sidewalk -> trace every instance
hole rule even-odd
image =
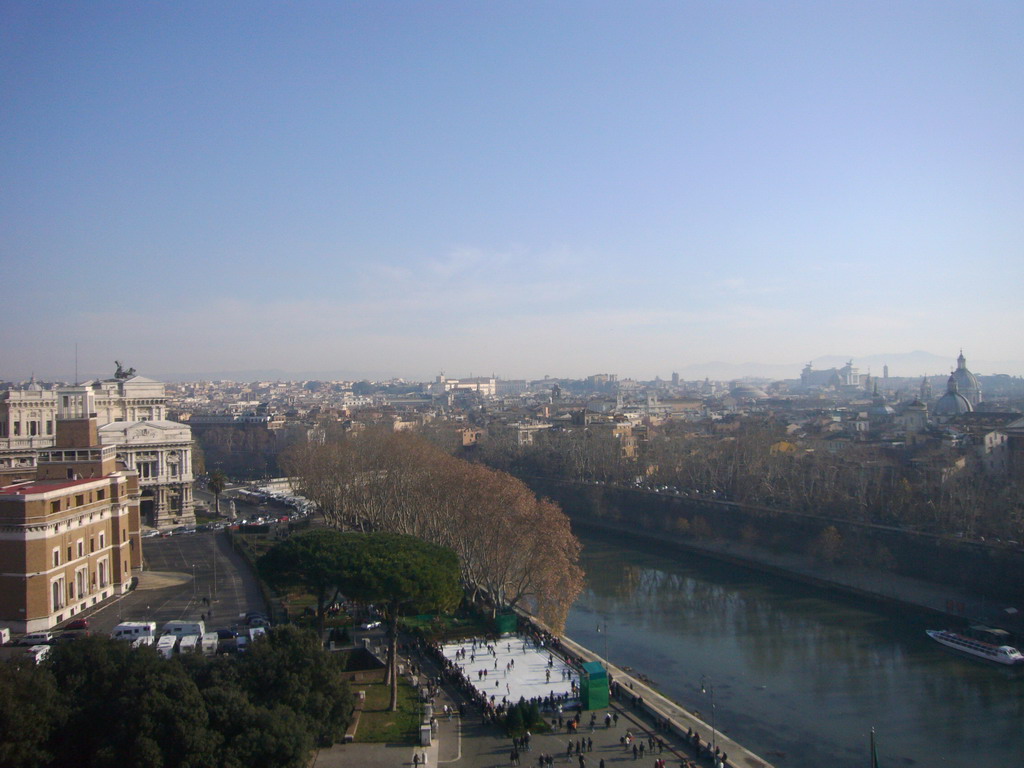
[[[602,759],[607,767],[627,763],[648,766],[661,757],[668,766],[695,765],[707,768],[713,764],[709,758],[697,759],[692,745],[686,743],[687,727],[697,731],[703,742],[711,740],[712,732],[708,725],[617,668],[609,667],[616,681],[632,693],[643,697],[643,706],[634,708],[630,699],[613,700],[609,708],[594,711],[596,725],[592,731],[589,725],[591,712],[582,712],[579,731],[570,737],[566,723],[574,713],[564,713],[562,727],[548,714],[548,722],[553,724],[552,732],[532,735],[530,751],[520,751],[520,767],[533,768],[542,754],[552,754],[555,765],[589,768],[599,768]],[[356,767],[363,768],[395,768],[414,765],[413,755],[427,755],[427,767],[457,765],[461,768],[497,768],[511,765],[512,740],[504,735],[498,727],[485,723],[477,710],[467,704],[463,719],[457,715],[461,694],[443,684],[434,702],[438,730],[429,748],[380,744],[340,744],[319,752],[313,764],[314,768]],[[740,768],[772,768],[767,763],[720,733],[716,737],[717,744],[728,756],[728,765]],[[432,659],[418,655],[415,660],[421,665],[424,675],[437,679],[439,671]],[[597,658],[587,650],[564,638],[562,642],[573,653],[588,658]],[[628,730],[639,749],[637,755],[621,743]],[[443,715],[445,703],[453,711],[450,720]],[[613,717],[610,727],[604,727],[606,713]],[[655,727],[657,722],[668,723],[668,729]],[[663,745],[659,753],[656,742],[659,738]],[[639,752],[641,741],[644,746],[643,758]],[[577,742],[584,749],[577,755]]]

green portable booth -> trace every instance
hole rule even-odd
[[[582,710],[596,710],[608,707],[609,703],[609,696],[608,675],[602,663],[596,662],[587,662],[583,664],[580,682],[580,690]]]
[[[511,634],[516,632],[517,628],[517,615],[513,612],[499,613],[494,620],[495,628],[498,635]]]

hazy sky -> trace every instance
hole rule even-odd
[[[710,360],[799,363],[823,354],[860,355],[917,350],[996,362],[1024,359],[1024,2],[593,2],[5,2],[0,6],[0,242],[5,286],[0,327],[0,378],[69,375],[77,342],[83,371],[111,373],[115,357],[149,374],[268,368],[402,374],[416,378],[494,373],[509,378],[610,372],[647,379]]]

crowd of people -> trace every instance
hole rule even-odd
[[[431,657],[441,671],[441,678],[427,681],[432,696],[442,682],[446,682],[462,694],[463,698],[477,708],[486,724],[503,725],[509,710],[519,702],[511,701],[507,692],[490,693],[489,681],[500,674],[502,679],[514,669],[515,658],[508,658],[502,671],[498,669],[498,643],[507,646],[505,650],[511,652],[513,644],[519,644],[522,651],[546,652],[548,657],[547,682],[557,662],[564,681],[569,676],[572,685],[569,693],[551,693],[526,700],[530,704],[536,704],[549,720],[553,732],[563,730],[570,737],[566,745],[566,758],[576,758],[581,768],[586,768],[586,755],[594,749],[594,736],[583,736],[580,731],[581,715],[578,710],[579,678],[584,660],[571,653],[558,637],[527,623],[515,636],[470,638],[464,641],[452,658],[446,657],[442,644],[419,641],[417,650]],[[629,730],[619,739],[622,748],[638,762],[653,756],[655,768],[667,768],[668,764],[662,755],[667,745],[657,731],[670,732],[671,722],[655,713],[654,731],[637,737]],[[707,758],[717,768],[727,766],[727,754],[703,739],[691,727],[683,738],[698,758]],[[629,687],[620,685],[609,678],[611,697],[638,712],[646,711],[644,699]],[[512,766],[521,766],[524,752],[530,752],[531,735],[528,729],[524,735],[514,735],[509,757]],[[540,768],[554,764],[554,756],[546,752],[536,755],[535,764]],[[602,718],[606,729],[618,724],[619,712],[610,711]],[[686,768],[696,768],[697,763],[684,757],[680,764]],[[592,734],[598,725],[595,714],[591,713],[589,728]],[[492,659],[495,663],[489,668],[481,663]],[[460,704],[459,713],[465,716],[465,704]],[[467,673],[470,663],[479,668]],[[603,768],[605,760],[601,759],[598,768]]]
[[[423,643],[420,649],[431,657],[441,671],[442,679],[454,687],[480,711],[485,722],[500,723],[517,700],[510,700],[511,690],[507,682],[503,692],[500,684],[515,667],[515,658],[508,659],[503,670],[498,670],[498,637],[467,638],[456,652],[454,659],[447,657],[441,643]],[[578,677],[578,670],[570,666],[562,671],[564,680],[570,681],[570,690],[566,692],[550,692],[543,696],[533,696],[526,700],[528,704],[536,704],[542,712],[559,713],[578,705],[576,698],[579,693],[578,683],[571,677],[575,673]],[[556,637],[539,632],[523,633],[500,639],[510,653],[515,643],[525,652],[548,650],[547,682],[556,662],[555,649],[561,646]],[[496,693],[490,693],[490,683],[494,678]],[[482,661],[494,660],[493,667],[487,667]],[[477,665],[477,669],[467,672],[470,665]],[[565,659],[559,654],[560,661]]]

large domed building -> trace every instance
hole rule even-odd
[[[961,350],[957,360],[957,367],[951,376],[956,380],[958,393],[968,400],[973,408],[976,408],[982,400],[982,395],[981,386],[977,378],[966,366],[966,360]]]
[[[975,409],[966,396],[959,392],[959,387],[956,374],[952,373],[947,382],[947,391],[937,402],[932,412],[935,418],[941,422],[945,422],[961,414],[971,412]]]

